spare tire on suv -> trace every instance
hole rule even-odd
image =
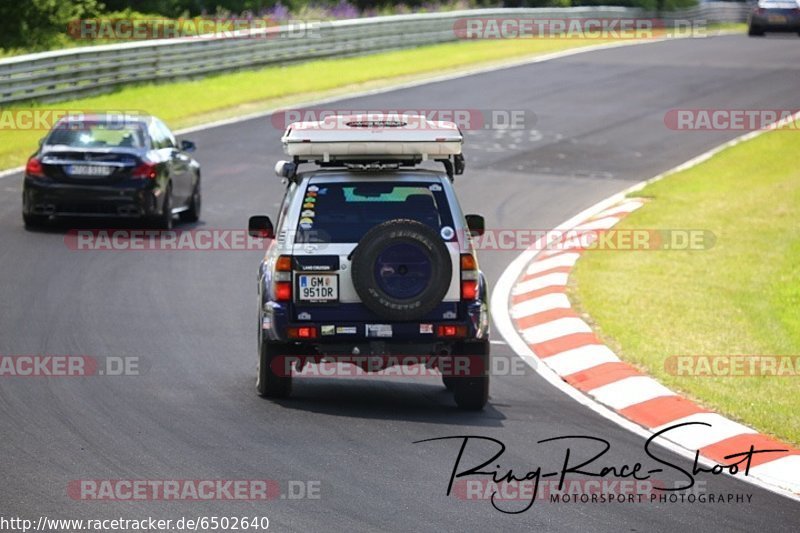
[[[450,287],[452,276],[452,266],[449,252],[441,237],[434,229],[418,221],[407,219],[394,219],[375,226],[364,235],[352,254],[351,275],[355,289],[365,306],[386,320],[411,321],[421,319],[439,305]]]

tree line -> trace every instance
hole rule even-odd
[[[698,0],[423,0],[405,0],[397,2],[358,0],[120,0],[5,0],[0,3],[0,50],[36,51],[71,46],[67,33],[68,24],[78,19],[105,17],[131,17],[136,18],[155,17],[243,16],[268,17],[278,20],[290,18],[348,18],[420,11],[463,9],[474,7],[563,7],[585,5],[617,5],[657,10],[694,5]]]

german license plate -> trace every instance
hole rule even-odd
[[[71,176],[81,176],[104,177],[110,175],[113,171],[113,167],[109,166],[95,165],[67,165],[66,170],[67,174]]]
[[[298,289],[297,294],[298,301],[314,303],[325,303],[338,301],[338,275],[334,274],[297,274],[297,285]]]

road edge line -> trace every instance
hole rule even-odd
[[[650,438],[654,432],[634,422],[569,384],[537,356],[517,329],[511,315],[511,298],[513,289],[526,267],[536,259],[552,240],[553,235],[548,234],[538,240],[508,265],[495,285],[490,304],[492,319],[499,332],[516,354],[549,383],[581,404],[621,427],[646,439]],[[563,232],[571,229],[623,201],[630,193],[640,190],[649,184],[675,173],[692,168],[708,160],[726,149],[755,138],[775,128],[800,119],[800,111],[791,116],[776,122],[767,128],[746,133],[698,155],[674,167],[651,178],[635,184],[592,205],[554,228],[552,232]],[[749,476],[731,476],[795,501],[800,501],[800,495],[777,485]],[[660,438],[656,444],[690,460],[695,460],[695,451]],[[698,462],[706,466],[712,466],[714,462],[700,455]]]

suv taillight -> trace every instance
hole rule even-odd
[[[40,160],[35,157],[31,157],[27,162],[25,170],[25,174],[32,177],[45,177],[43,167]]]
[[[274,280],[274,294],[276,301],[282,301],[287,302],[292,300],[292,257],[288,255],[281,255],[276,260],[273,278]]]
[[[457,324],[450,325],[444,324],[446,325],[439,325],[437,328],[437,337],[461,338],[465,338],[467,334],[467,330],[466,326],[462,325],[455,325]]]
[[[461,270],[461,300],[475,300],[478,296],[478,284],[479,280],[477,260],[472,253],[461,254],[460,264]]]
[[[288,328],[287,333],[288,337],[294,339],[316,339],[318,336],[318,329],[314,326],[306,326],[302,327],[296,327]]]

